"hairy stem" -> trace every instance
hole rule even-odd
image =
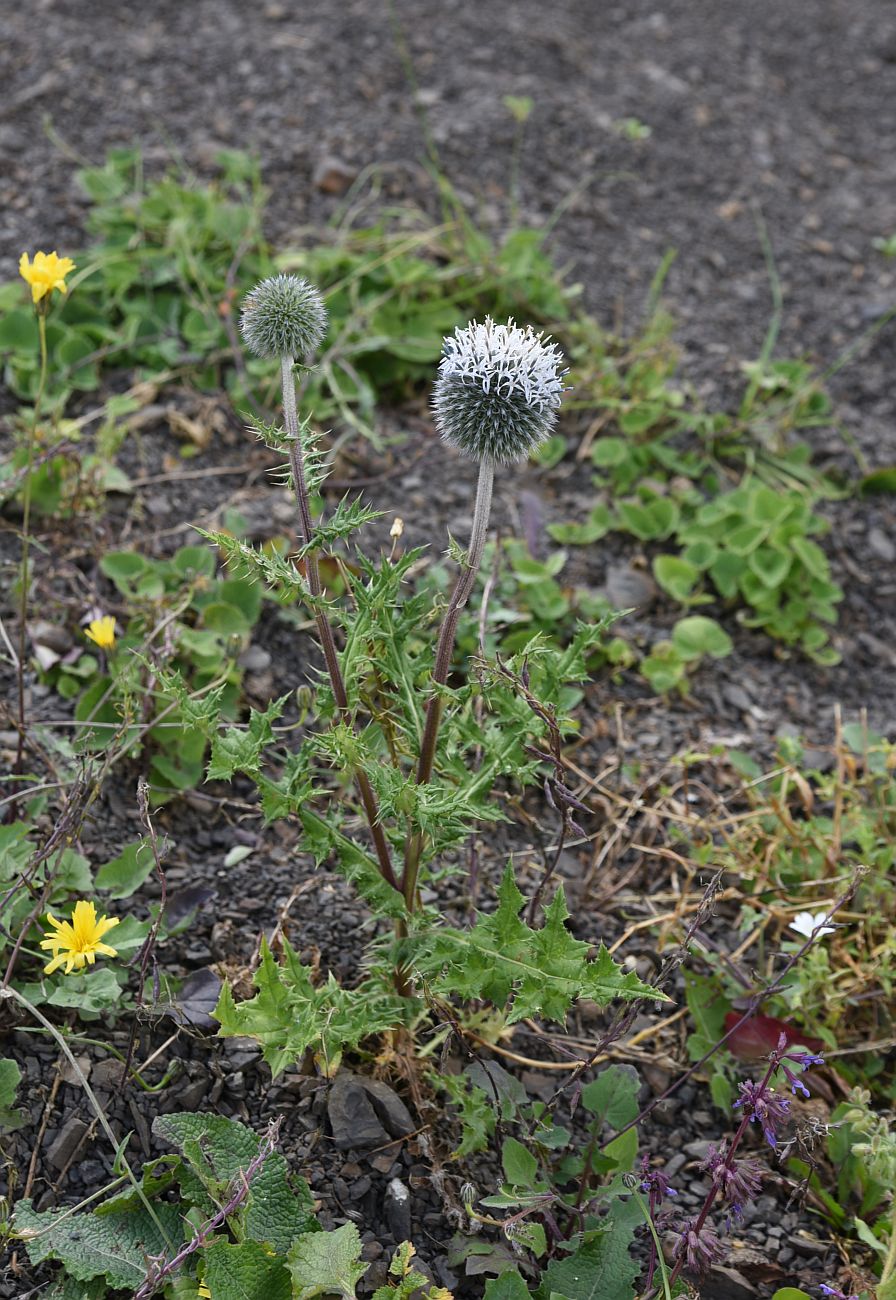
[[[309,497],[302,456],[296,400],[293,358],[287,355],[281,358],[281,371],[285,428],[290,444],[290,462],[295,494],[299,512],[300,534],[303,546],[307,546],[313,537]],[[374,845],[381,874],[394,889],[401,889],[392,865],[390,850],[380,821],[376,797],[366,773],[360,769],[354,774]],[[342,721],[347,725],[354,726],[331,625],[323,610],[315,607],[314,614],[318,634],[336,704]],[[322,593],[317,557],[312,549],[305,554],[307,580],[311,595],[316,600]]]
[[[484,458],[480,463],[470,545],[445,614],[439,634],[432,677],[433,691],[428,702],[416,776],[417,785],[427,784],[431,778],[443,703],[437,688],[447,683],[460,615],[470,595],[481,563],[491,506],[494,477],[494,463]],[[413,910],[424,836],[418,830],[408,839],[402,882],[402,888],[408,909]]]

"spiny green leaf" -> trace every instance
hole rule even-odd
[[[615,999],[664,998],[631,973],[625,974],[602,945],[594,961],[588,958],[588,944],[574,938],[564,926],[568,913],[561,888],[546,910],[543,928],[532,930],[519,916],[525,900],[513,881],[512,869],[508,868],[499,887],[499,906],[494,914],[480,917],[471,929],[457,930],[446,927],[422,938],[418,966],[437,990],[470,998],[484,998],[505,1009],[510,1023],[535,1015],[562,1022],[574,999],[585,996],[603,1006]]]
[[[405,1001],[389,994],[372,981],[353,990],[342,989],[332,976],[318,988],[312,982],[310,969],[302,964],[295,950],[284,939],[284,964],[279,966],[264,943],[261,962],[253,980],[258,993],[252,998],[237,1004],[228,985],[224,984],[214,1016],[220,1022],[222,1036],[247,1035],[262,1044],[264,1058],[276,1076],[289,1064],[301,1059],[309,1049],[314,1051],[325,1065],[332,1067],[346,1048],[354,1047],[366,1037],[398,1026],[406,1013]]]

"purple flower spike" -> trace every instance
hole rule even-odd
[[[846,1295],[841,1289],[830,1286],[826,1284],[820,1284],[820,1290],[822,1294],[834,1300],[859,1300],[858,1295],[854,1294]]]
[[[668,1180],[661,1170],[650,1168],[648,1159],[645,1155],[641,1161],[641,1167],[642,1179],[639,1187],[645,1194],[652,1195],[654,1204],[659,1204],[664,1198],[677,1196],[677,1191],[670,1186]]]
[[[711,1264],[719,1260],[723,1254],[721,1243],[713,1227],[705,1222],[698,1228],[696,1218],[686,1221],[681,1230],[674,1249],[676,1258],[683,1258],[689,1270],[695,1273],[704,1273]]]
[[[720,1197],[731,1207],[733,1217],[739,1218],[743,1212],[744,1205],[758,1195],[761,1189],[762,1177],[762,1168],[757,1162],[748,1160],[735,1161],[714,1147],[710,1147],[708,1154],[701,1167],[705,1172],[709,1173],[718,1191]]]
[[[740,1097],[734,1104],[735,1108],[743,1106],[751,1122],[757,1122],[761,1126],[766,1140],[773,1149],[777,1146],[777,1127],[789,1117],[790,1109],[790,1099],[778,1096],[771,1087],[751,1081],[739,1084]]]

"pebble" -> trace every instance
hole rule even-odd
[[[47,1150],[46,1159],[57,1171],[61,1171],[73,1157],[85,1138],[89,1128],[88,1124],[76,1116],[71,1116],[65,1122],[57,1135]]]
[[[896,559],[896,545],[893,541],[880,527],[874,526],[869,529],[867,537],[869,548],[877,557],[889,563]]]
[[[400,1242],[411,1239],[411,1201],[409,1188],[399,1179],[394,1177],[388,1185],[384,1200],[384,1211],[386,1223],[395,1240]]]
[[[657,588],[650,575],[627,564],[616,564],[608,567],[604,585],[607,598],[616,609],[636,608],[643,612],[653,604],[657,595]]]

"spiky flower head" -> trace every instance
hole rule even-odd
[[[432,401],[436,425],[444,440],[471,458],[507,464],[525,459],[550,435],[564,390],[563,376],[567,373],[559,348],[530,327],[520,328],[510,319],[506,325],[497,325],[487,316],[484,322],[472,322],[445,339]]]
[[[243,302],[240,325],[245,343],[257,356],[303,358],[316,351],[325,334],[327,326],[327,312],[321,295],[317,288],[305,279],[294,275],[279,274],[262,281],[249,292]]]

